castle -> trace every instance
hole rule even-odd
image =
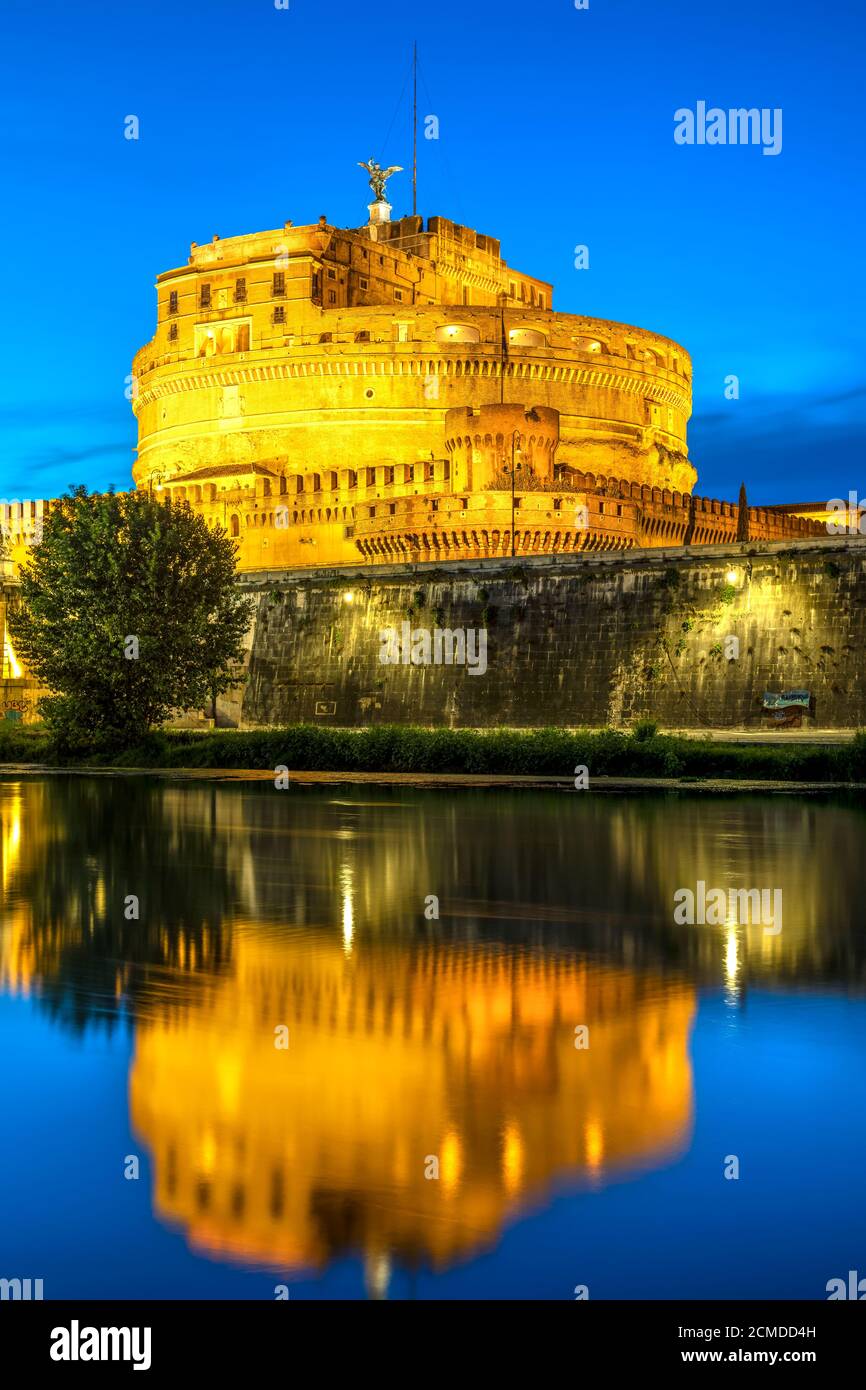
[[[827,505],[755,507],[695,495],[696,471],[688,456],[687,425],[693,404],[689,353],[669,338],[627,325],[553,310],[553,286],[506,264],[497,239],[439,217],[406,216],[394,221],[383,191],[387,173],[371,162],[373,197],[364,227],[342,230],[326,220],[192,245],[188,263],[157,276],[157,332],[134,357],[131,395],[139,436],[134,483],[156,497],[185,502],[236,540],[239,571],[247,577],[325,567],[577,556],[591,553],[803,540],[827,535]],[[0,504],[5,547],[0,612],[4,633],[0,704],[8,713],[31,717],[33,699],[6,630],[5,605],[16,602],[17,572],[56,502],[40,500]]]
[[[238,539],[241,570],[390,561],[417,561],[720,542],[738,539],[738,506],[691,496],[697,475],[687,455],[686,427],[691,411],[691,362],[684,348],[658,334],[598,319],[554,312],[551,285],[507,266],[496,239],[439,217],[392,220],[381,186],[365,227],[345,231],[326,222],[193,245],[188,264],[157,277],[157,335],[136,356],[133,369],[139,436],[135,483],[186,500]],[[811,533],[815,525],[777,509],[752,510],[747,523],[750,539],[779,539]]]
[[[668,338],[623,324],[554,311],[551,284],[508,267],[496,239],[439,217],[391,219],[381,172],[366,226],[346,231],[327,222],[193,244],[187,264],[157,276],[157,333],[134,358],[132,400],[139,433],[135,486],[188,503],[236,539],[241,571],[347,564],[493,557],[795,538],[825,531],[819,518],[778,507],[740,511],[737,504],[698,497],[685,434],[691,411],[691,363],[687,351]],[[7,505],[2,519],[15,563],[39,529],[51,502]]]

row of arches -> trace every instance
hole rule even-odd
[[[356,538],[358,551],[367,559],[376,561],[439,558],[506,557],[512,554],[512,534],[510,529],[481,529],[437,531]],[[513,555],[566,554],[582,551],[606,551],[632,549],[636,543],[632,536],[617,534],[596,534],[584,531],[564,530],[516,529],[514,535]]]
[[[353,523],[355,518],[355,507],[330,507],[294,510],[289,513],[288,507],[277,508],[276,512],[232,513],[228,519],[230,537],[239,538],[243,522],[244,529],[268,528],[285,529],[289,524],[289,517],[292,524],[327,523]]]

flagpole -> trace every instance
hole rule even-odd
[[[417,42],[415,40],[413,50],[413,218],[417,213]]]

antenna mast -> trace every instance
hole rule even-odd
[[[415,41],[413,49],[413,216],[417,215],[417,41]]]

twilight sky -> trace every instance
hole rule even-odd
[[[6,499],[56,496],[70,482],[128,487],[137,431],[125,392],[133,354],[154,332],[156,274],[187,261],[190,243],[318,219],[349,227],[364,224],[369,192],[359,159],[411,165],[408,75],[413,38],[421,53],[420,116],[439,116],[440,140],[419,140],[419,212],[444,215],[498,237],[510,264],[555,283],[554,308],[629,322],[670,335],[693,355],[695,400],[688,439],[701,493],[735,499],[743,477],[752,503],[866,494],[863,248],[865,0],[593,0],[580,12],[572,0],[370,0],[289,0],[285,10],[268,0],[155,0],[136,5],[110,0],[4,0],[0,49],[0,112],[6,195],[1,228],[8,299],[0,375],[0,495]],[[706,106],[782,108],[782,152],[765,156],[759,146],[676,145],[674,111]],[[412,209],[408,172],[389,183],[395,218]],[[577,244],[589,246],[590,270],[573,268]],[[124,139],[126,116],[139,117],[140,140]],[[740,400],[725,399],[725,378],[739,377]]]

